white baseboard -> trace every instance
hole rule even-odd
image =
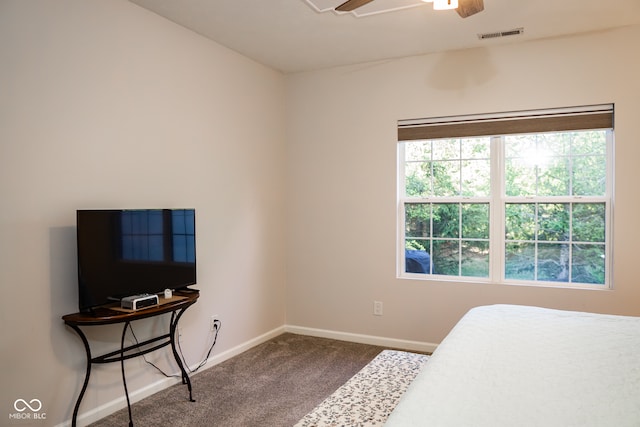
[[[407,350],[425,352],[433,352],[437,346],[437,344],[350,333],[288,325],[283,325],[221,353],[208,358],[206,363],[200,370],[208,369],[286,332],[302,335],[333,339]],[[78,414],[78,425],[88,425],[126,407],[126,398],[122,397],[106,403],[96,408]],[[181,382],[181,378],[164,378],[145,387],[131,392],[129,397],[132,404],[152,395],[173,385]],[[71,419],[55,426],[58,427],[71,427]],[[195,369],[197,365],[193,365],[190,370]]]
[[[207,369],[225,361],[271,339],[286,332],[285,326],[281,326],[268,332],[221,353],[213,356],[207,359],[207,365],[202,369]]]
[[[417,341],[405,340],[376,336],[350,333],[312,328],[290,325],[285,325],[285,331],[292,333],[339,340],[394,348],[397,349],[423,352],[432,353],[436,348],[438,344]]]

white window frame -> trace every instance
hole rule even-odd
[[[485,198],[466,198],[471,203],[489,203],[490,227],[489,249],[490,255],[488,277],[453,276],[436,274],[411,273],[405,272],[405,203],[431,203],[434,199],[425,199],[409,198],[405,196],[405,145],[402,140],[398,140],[397,159],[398,183],[397,192],[398,196],[397,223],[397,245],[396,266],[398,278],[431,281],[486,283],[546,287],[608,290],[613,288],[613,256],[612,245],[614,185],[614,133],[612,125],[606,132],[606,147],[607,162],[605,195],[596,197],[564,196],[536,197],[507,197],[505,193],[504,152],[503,135],[490,135],[491,195]],[[505,274],[505,208],[508,203],[531,202],[569,203],[578,201],[584,203],[592,202],[605,204],[605,277],[604,284],[596,284],[506,279]],[[465,197],[437,198],[438,202],[464,203]],[[432,121],[458,122],[459,118],[439,118]],[[399,128],[403,124],[425,123],[424,119],[420,121],[399,121]],[[502,117],[498,114],[490,117]],[[474,120],[481,116],[473,116]],[[466,120],[469,116],[461,118]]]

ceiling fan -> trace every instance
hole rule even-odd
[[[457,13],[463,18],[476,14],[484,10],[483,0],[435,0],[433,8],[450,9],[456,9]],[[336,11],[345,12],[352,11],[373,1],[374,0],[348,0],[335,8]],[[434,1],[434,0],[422,0],[426,2]]]

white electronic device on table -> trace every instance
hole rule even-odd
[[[137,310],[160,304],[159,303],[158,295],[152,294],[140,294],[127,297],[121,299],[121,308],[126,309],[133,310]]]

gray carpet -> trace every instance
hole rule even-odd
[[[372,360],[384,348],[374,346],[292,334],[287,333],[268,341],[224,362],[191,376],[195,402],[189,402],[186,385],[178,384],[132,405],[133,420],[135,427],[157,427],[161,426],[184,427],[210,426],[231,427],[291,427]],[[90,425],[94,427],[128,426],[128,413],[126,408]]]

